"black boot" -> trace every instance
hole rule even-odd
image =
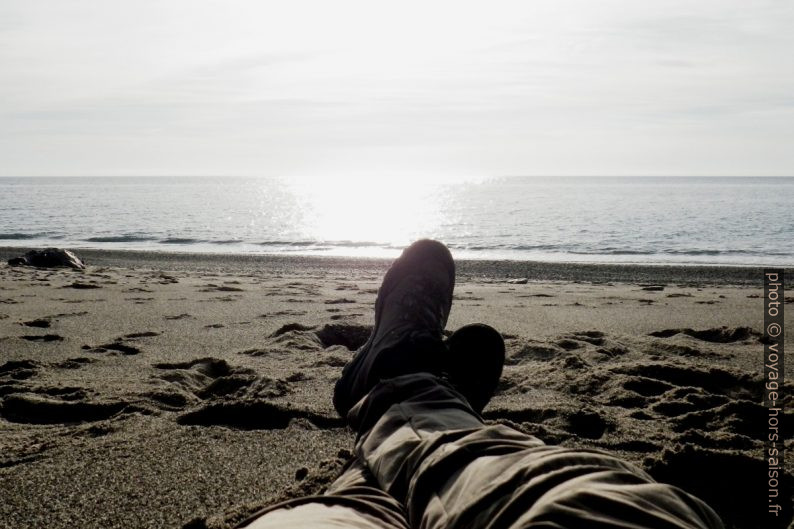
[[[445,369],[446,351],[442,335],[450,311],[455,278],[455,268],[450,252],[442,243],[432,240],[420,240],[408,247],[392,265],[385,276],[376,300],[374,328],[369,338],[345,367],[335,386],[333,401],[335,408],[342,417],[380,380],[410,373],[427,372],[441,375]]]
[[[448,357],[444,369],[450,383],[464,396],[475,411],[480,414],[494,393],[502,372],[505,356],[505,345],[501,334],[492,327],[485,324],[478,323],[464,326],[455,331],[447,340]]]

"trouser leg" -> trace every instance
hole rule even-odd
[[[239,526],[249,529],[337,529],[343,528],[358,529],[408,529],[402,505],[378,487],[373,481],[373,477],[361,462],[357,460],[328,488],[324,495],[307,497],[288,501],[269,507],[253,516]]]
[[[356,443],[356,455],[366,464],[381,487],[404,504],[412,527],[432,529],[473,528],[546,528],[597,527],[700,529],[722,527],[718,517],[702,501],[670,485],[659,484],[639,468],[603,452],[547,446],[537,439],[501,425],[485,425],[460,394],[442,380],[430,374],[420,373],[382,381],[350,411],[350,420],[362,433]]]

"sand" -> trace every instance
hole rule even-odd
[[[341,368],[369,332],[377,287],[389,261],[298,257],[263,257],[76,250],[89,266],[85,271],[0,266],[0,528],[225,527],[257,507],[276,500],[322,490],[347,459],[354,435],[333,412],[330,393]],[[494,325],[506,337],[507,361],[498,393],[483,413],[487,420],[509,424],[551,443],[610,450],[643,467],[659,480],[675,483],[711,503],[730,527],[756,528],[764,501],[762,374],[762,274],[755,268],[589,265],[507,262],[462,262],[448,329],[478,321]],[[784,425],[789,452],[793,449],[794,414],[787,412]],[[1,260],[23,253],[18,249],[0,249]],[[794,401],[794,385],[785,387],[787,409]],[[785,462],[791,480],[794,458]],[[789,344],[794,324],[787,316]]]

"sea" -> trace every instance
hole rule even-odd
[[[0,246],[84,248],[251,254],[289,254],[376,257],[392,257],[413,240],[428,236],[445,242],[457,258],[584,262],[793,266],[794,262],[794,178],[573,177],[517,177],[466,179],[389,179],[374,177],[364,178],[295,179],[272,177],[0,177]]]

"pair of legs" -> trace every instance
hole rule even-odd
[[[499,334],[487,327],[465,328],[444,343],[441,336],[451,304],[455,268],[446,248],[434,241],[421,241],[408,248],[387,273],[377,299],[375,327],[370,338],[345,369],[335,391],[334,406],[358,432],[353,461],[324,495],[294,500],[271,507],[243,525],[255,529],[286,528],[508,528],[722,528],[718,516],[700,500],[675,487],[655,482],[642,470],[605,453],[548,446],[536,438],[501,425],[485,425],[479,414],[496,387],[505,352]]]

